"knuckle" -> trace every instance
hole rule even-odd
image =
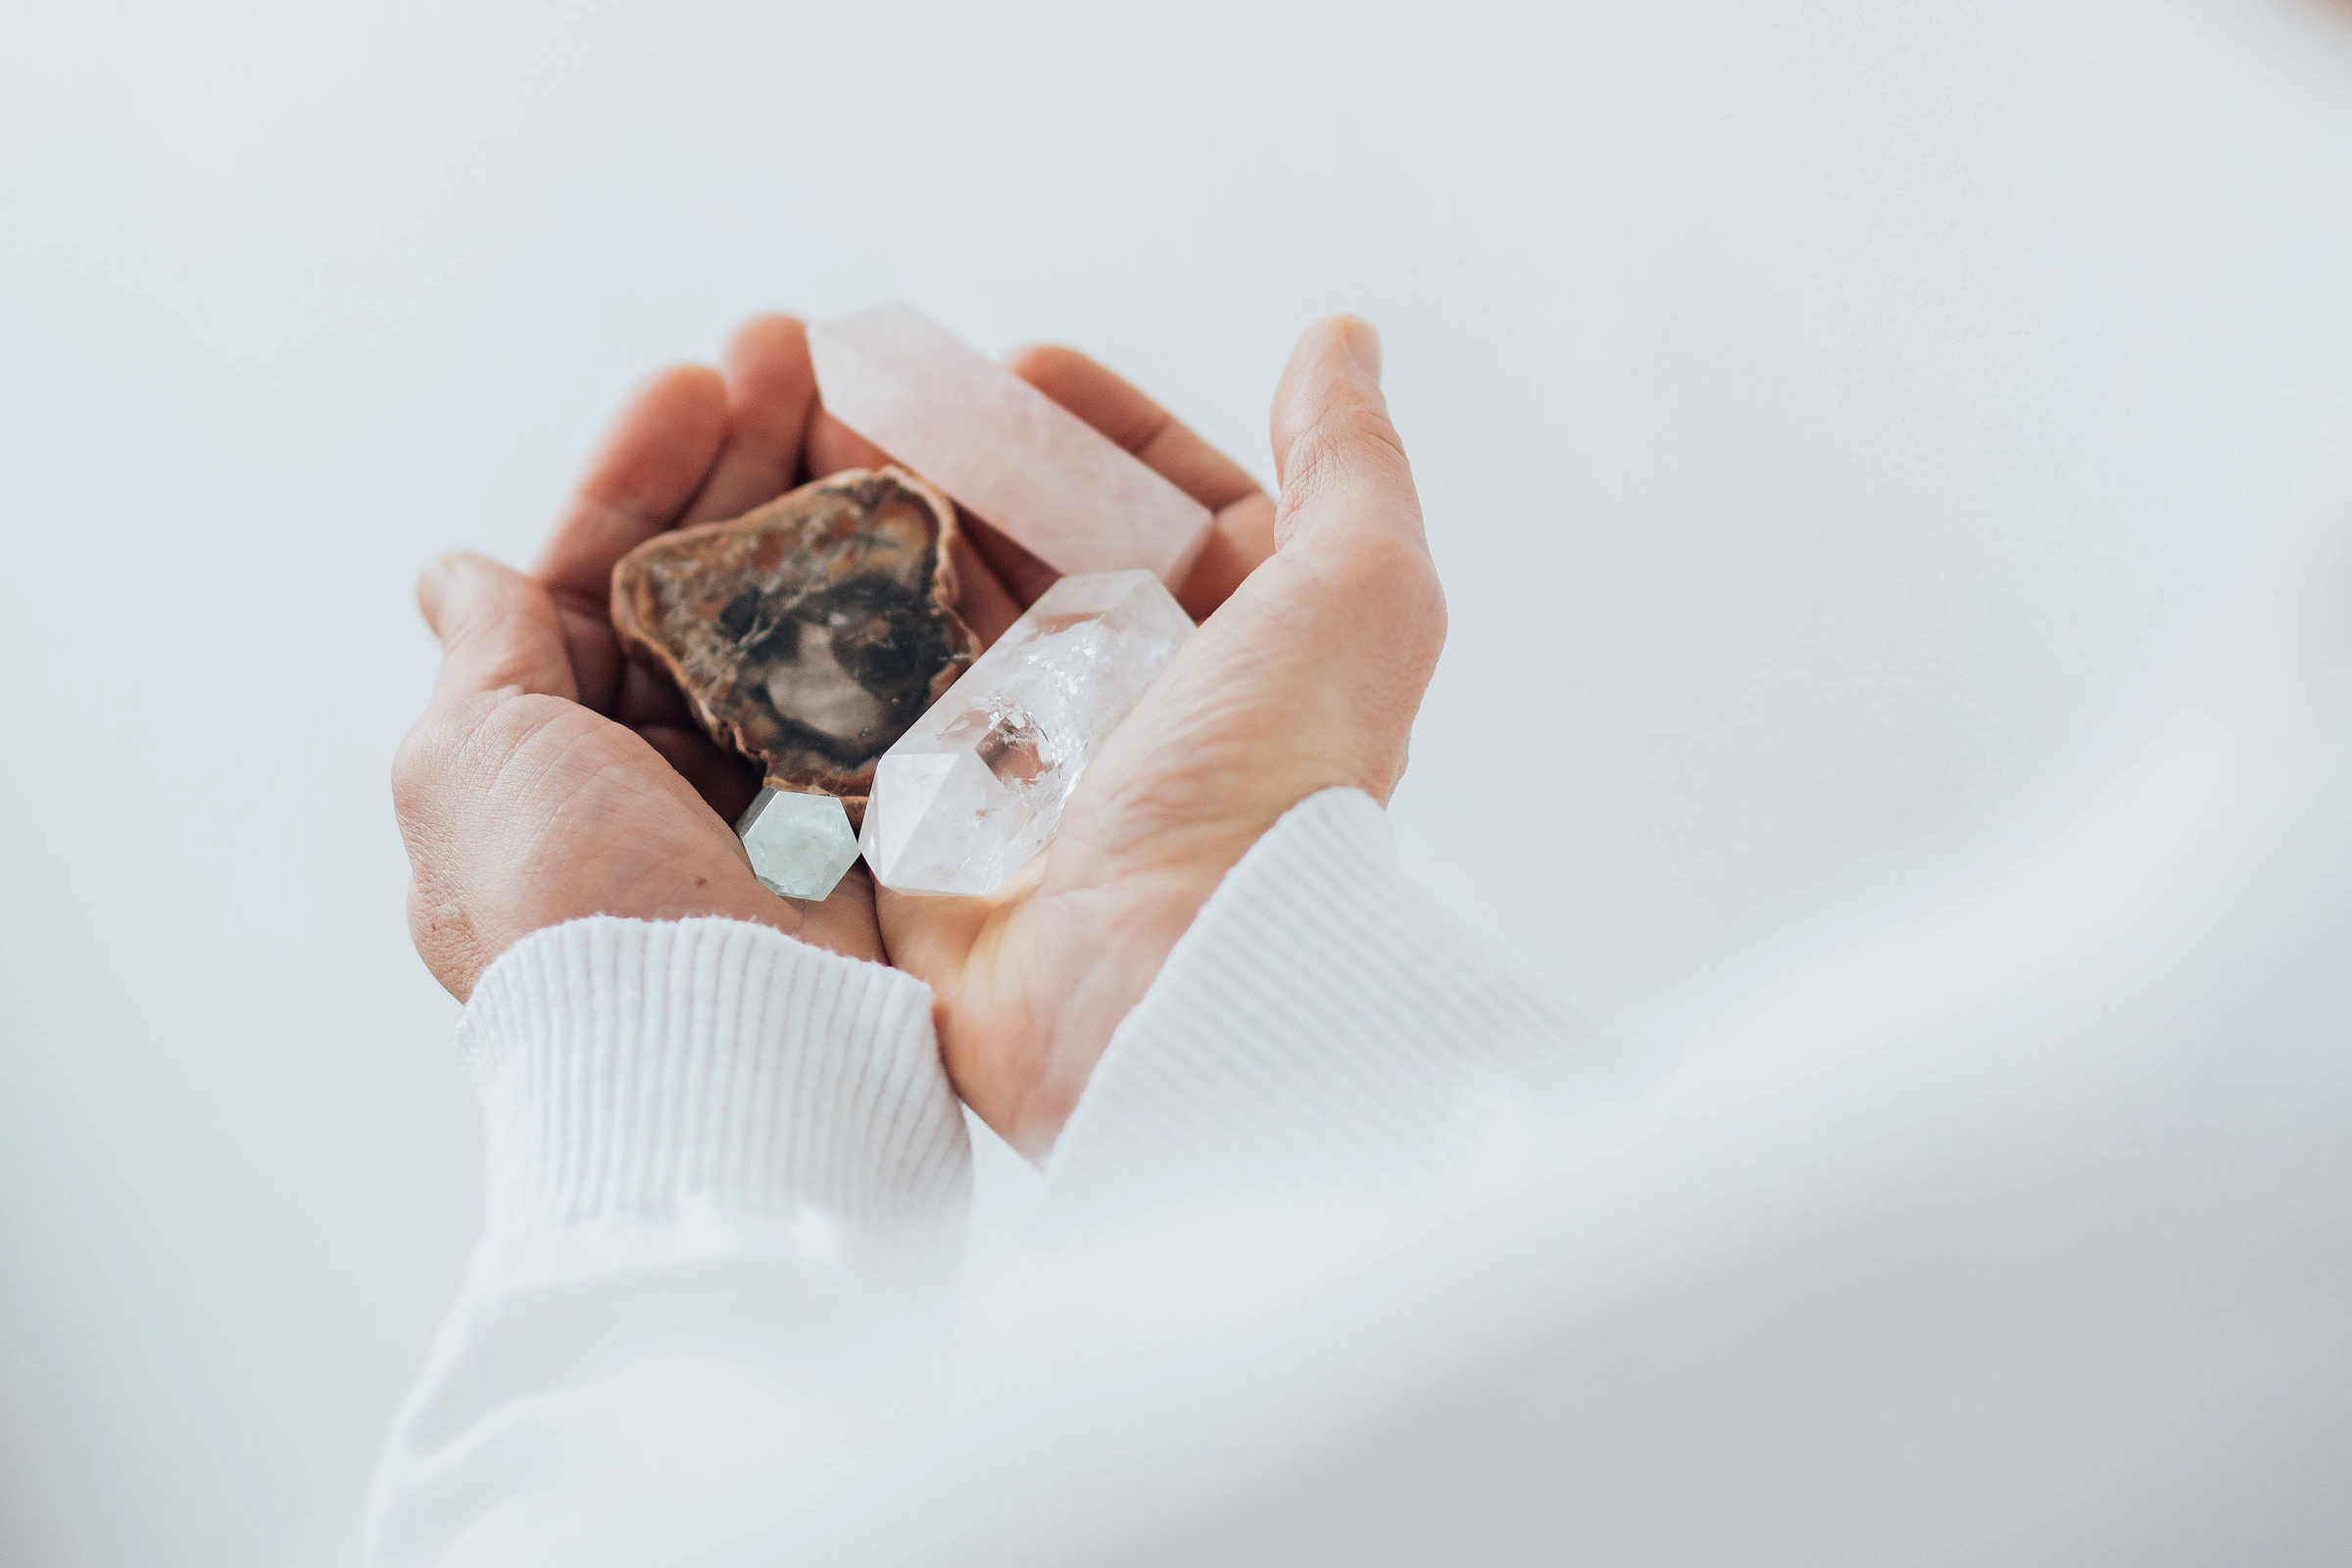
[[[519,685],[510,683],[473,700],[476,713],[469,727],[473,750],[504,756],[524,747],[534,736],[575,709],[562,699],[528,693]]]
[[[510,686],[495,691],[464,694],[437,699],[407,733],[393,755],[392,781],[396,809],[405,817],[421,808],[434,793],[459,784],[486,753],[504,753],[528,736],[516,688]]]
[[[1410,475],[1401,442],[1385,411],[1363,402],[1348,402],[1327,407],[1291,438],[1284,490],[1291,491],[1294,477],[1299,489],[1311,494],[1358,478],[1378,482]]]
[[[1444,647],[1447,622],[1446,600],[1431,558],[1418,540],[1394,531],[1370,531],[1322,543],[1308,552],[1319,593],[1349,645],[1377,653],[1377,662],[1416,681],[1426,680]]]
[[[443,768],[448,748],[440,715],[429,710],[405,735],[394,753],[391,769],[391,782],[396,812],[405,818],[414,813],[422,797],[428,794]]]
[[[1348,402],[1336,408],[1326,416],[1325,423],[1336,427],[1336,438],[1348,451],[1366,462],[1398,469],[1404,468],[1406,457],[1401,439],[1385,409],[1371,402]]]
[[[1379,408],[1353,403],[1325,413],[1296,435],[1284,453],[1282,490],[1276,517],[1275,538],[1279,549],[1312,519],[1358,509],[1396,513],[1417,533],[1418,505],[1409,465],[1390,419]]]
[[[1416,542],[1386,531],[1368,532],[1350,541],[1334,567],[1342,588],[1350,597],[1407,613],[1415,623],[1427,616],[1436,586],[1434,568],[1426,552]]]
[[[1347,467],[1347,455],[1337,431],[1328,419],[1320,420],[1296,434],[1289,448],[1284,472],[1283,499],[1287,509],[1298,510],[1336,489]]]
[[[451,648],[487,642],[493,639],[511,622],[515,612],[517,595],[513,584],[493,580],[469,586],[465,598],[451,604],[447,612],[447,628],[444,638],[445,647]]]

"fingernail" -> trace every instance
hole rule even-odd
[[[1382,360],[1380,335],[1371,321],[1361,317],[1349,316],[1345,318],[1344,336],[1350,354],[1360,368],[1376,381],[1380,376]]]

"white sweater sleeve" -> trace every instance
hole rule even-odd
[[[822,1444],[829,1390],[869,1358],[923,1342],[953,1278],[968,1198],[969,1154],[962,1115],[938,1057],[927,988],[892,970],[824,953],[760,926],[711,919],[656,924],[599,916],[536,933],[496,960],[466,1008],[459,1040],[483,1103],[488,1161],[485,1232],[421,1380],[400,1414],[371,1506],[369,1561],[378,1565],[576,1560],[614,1549],[635,1494],[658,1492],[677,1505],[731,1483],[708,1439],[749,1400],[771,1436],[777,1404],[808,1408],[808,1442]],[[790,1473],[792,1455],[769,1446],[760,1462]],[[659,1475],[648,1454],[675,1454],[682,1470]]]
[[[484,1104],[488,1184],[485,1234],[423,1377],[400,1416],[374,1496],[369,1561],[391,1565],[697,1561],[697,1531],[722,1543],[751,1515],[801,1520],[787,1540],[824,1540],[846,1465],[905,1441],[884,1429],[940,1389],[941,1323],[970,1184],[964,1121],[937,1055],[928,989],[899,973],[826,955],[760,927],[710,919],[661,925],[598,917],[534,934],[493,964],[466,1011],[459,1037]],[[1475,1159],[1600,1062],[1583,1024],[1441,915],[1398,873],[1384,813],[1359,792],[1326,791],[1287,814],[1224,880],[1112,1043],[1051,1162],[1046,1219],[1069,1232],[1175,1207],[1329,1196],[1354,1198]]]
[[[1458,1169],[1505,1147],[1536,1113],[1624,1073],[1580,1016],[1466,932],[1402,875],[1386,812],[1361,791],[1332,788],[1303,801],[1275,824],[1221,884],[1172,952],[1158,980],[1117,1031],[1050,1159],[1042,1221],[1048,1233],[1073,1234],[1176,1210],[1364,1195]]]

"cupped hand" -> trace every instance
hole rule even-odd
[[[1359,319],[1325,320],[1300,339],[1276,394],[1272,425],[1279,502],[1141,393],[1084,357],[1060,348],[1027,351],[1012,368],[1216,513],[1216,528],[1179,596],[1202,626],[1089,768],[1054,845],[999,894],[978,900],[876,894],[860,866],[822,904],[780,900],[759,885],[730,825],[758,789],[755,770],[703,736],[670,684],[625,660],[608,618],[611,569],[627,549],[669,527],[736,515],[801,482],[885,458],[818,408],[802,326],[787,318],[764,318],[739,332],[719,372],[688,367],[657,376],[624,411],[531,574],[465,554],[437,562],[418,586],[421,608],[445,646],[440,682],[395,762],[395,805],[412,862],[411,928],[427,966],[462,1000],[498,954],[535,929],[596,912],[659,919],[711,914],[760,922],[858,958],[888,958],[932,985],[945,1063],[967,1103],[1015,1146],[1037,1154],[1051,1147],[1109,1039],[1220,880],[1284,810],[1326,786],[1354,785],[1385,801],[1402,771],[1409,728],[1444,637],[1445,614],[1408,467],[1379,390],[1377,337]],[[982,525],[956,543],[962,617],[993,641],[1053,575]]]
[[[499,953],[538,928],[596,913],[660,919],[713,915],[756,921],[858,958],[881,959],[871,883],[858,868],[822,904],[783,900],[760,885],[730,825],[758,790],[756,769],[706,738],[669,683],[625,661],[609,617],[612,566],[634,545],[667,528],[736,515],[801,483],[820,457],[813,379],[800,323],[765,317],[736,334],[721,372],[689,366],[659,374],[625,407],[529,575],[468,554],[436,561],[419,581],[419,604],[443,646],[443,663],[430,705],[401,746],[394,767],[395,809],[411,860],[410,926],[418,952],[437,978],[462,1001]]]
[[[1004,889],[986,899],[879,894],[880,922],[892,961],[933,986],[944,1056],[959,1094],[990,1126],[1032,1156],[1049,1150],[1115,1029],[1155,978],[1172,949],[1225,874],[1290,807],[1327,786],[1357,786],[1385,803],[1404,767],[1409,729],[1445,636],[1445,611],[1409,470],[1379,387],[1379,343],[1368,322],[1341,317],[1316,324],[1298,344],[1275,396],[1271,438],[1282,490],[1278,501],[1134,388],[1068,349],[1031,350],[1012,368],[1214,511],[1217,530],[1179,596],[1201,626],[1087,770],[1051,847]],[[1047,576],[982,529],[978,546],[998,570],[966,573],[976,590],[1028,603]],[[970,617],[986,638],[1004,629],[993,605]]]

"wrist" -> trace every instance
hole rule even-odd
[[[887,967],[844,959],[746,922],[701,918],[660,923],[597,916],[534,932],[486,970],[460,1025],[460,1045],[484,1104],[488,1150],[488,1236],[498,1243],[608,1223],[665,1223],[696,1216],[741,1226],[805,1224],[812,1213],[851,1245],[892,1250],[912,1231],[926,1252],[961,1212],[963,1120],[939,1065],[926,987]]]
[[[1158,852],[1100,870],[1081,884],[1053,888],[1040,909],[1050,917],[1051,930],[1041,934],[1066,955],[1045,1050],[1016,1102],[1004,1136],[1031,1158],[1043,1159],[1077,1105],[1114,1034],[1150,990],[1203,907],[1271,823],[1253,828],[1232,823],[1162,834]]]

